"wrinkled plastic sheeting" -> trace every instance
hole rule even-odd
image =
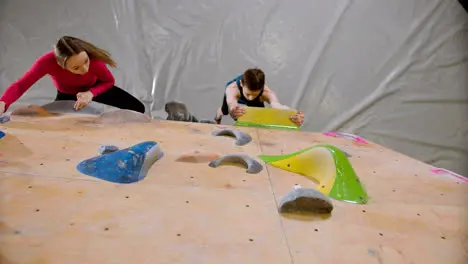
[[[265,71],[268,85],[277,92],[281,102],[304,111],[306,116],[304,129],[311,131],[337,130],[356,134],[428,163],[468,175],[468,171],[464,164],[468,157],[468,126],[466,121],[468,93],[468,15],[457,1],[437,0],[350,1],[346,0],[296,0],[292,1],[256,0],[225,1],[215,0],[160,0],[116,0],[98,1],[51,0],[47,1],[1,0],[0,5],[0,87],[1,91],[23,74],[37,57],[50,49],[59,36],[67,34],[84,38],[110,51],[120,65],[113,71],[118,85],[143,100],[154,118],[165,117],[164,103],[171,100],[183,101],[194,115],[200,118],[212,118],[221,103],[225,83],[249,67],[259,66]],[[44,104],[55,98],[55,91],[49,78],[44,78],[28,91],[22,99],[12,107],[33,103]]]

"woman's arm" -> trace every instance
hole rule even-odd
[[[90,91],[93,95],[95,97],[107,91],[113,87],[115,83],[115,80],[112,74],[107,67],[106,64],[98,60],[94,60],[91,69],[92,73],[96,75],[99,81],[96,85],[91,88]]]
[[[36,60],[27,72],[19,79],[9,86],[0,98],[0,101],[3,101],[5,104],[5,108],[4,112],[8,110],[9,106],[19,99],[26,91],[40,79],[48,73],[48,67],[45,55],[40,57],[40,58]]]
[[[281,104],[274,91],[269,88],[265,86],[264,91],[262,96],[266,102],[270,104],[272,108],[285,109],[290,109],[289,107]]]

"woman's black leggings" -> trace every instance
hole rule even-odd
[[[116,86],[113,86],[112,88],[105,92],[97,96],[92,99],[93,101],[112,106],[117,108],[131,110],[142,113],[145,113],[145,107],[143,103],[127,92]],[[65,100],[69,100],[76,101],[77,99],[76,95],[70,94],[65,94],[57,91],[57,95],[55,101]]]

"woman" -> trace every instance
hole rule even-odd
[[[145,106],[137,99],[125,91],[114,85],[115,81],[113,76],[106,66],[106,64],[112,67],[116,67],[116,64],[108,52],[97,47],[92,44],[80,39],[69,36],[64,36],[58,40],[53,51],[47,53],[38,58],[29,70],[18,80],[7,88],[3,95],[0,98],[0,114],[4,113],[7,109],[25,93],[29,88],[46,74],[50,75],[57,90],[57,95],[55,100],[75,100],[74,110],[79,110],[87,106],[89,102],[94,101],[119,108],[145,113]]]

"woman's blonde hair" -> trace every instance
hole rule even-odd
[[[64,36],[59,39],[54,48],[55,57],[60,65],[65,68],[65,65],[68,58],[81,52],[84,51],[88,54],[89,57],[99,60],[107,64],[112,67],[116,68],[116,63],[111,57],[110,53],[88,42],[78,38],[69,36]]]

